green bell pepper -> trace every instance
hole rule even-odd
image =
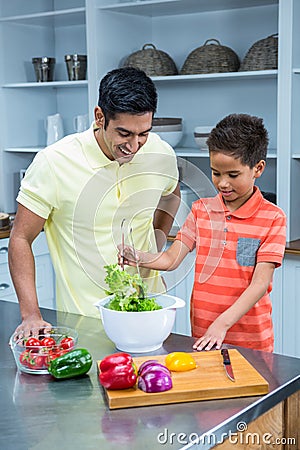
[[[78,348],[64,354],[51,361],[48,370],[51,375],[58,379],[63,379],[75,377],[80,376],[88,372],[92,365],[93,360],[91,355],[87,350],[82,348]]]

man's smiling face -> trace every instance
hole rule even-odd
[[[140,114],[118,113],[114,119],[110,119],[105,130],[105,120],[104,116],[102,117],[103,123],[102,127],[98,130],[99,136],[96,136],[98,142],[104,154],[111,160],[116,160],[121,164],[131,161],[135,155],[146,142],[150,131],[152,127],[152,122],[153,112],[145,112],[147,113]]]

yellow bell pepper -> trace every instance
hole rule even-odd
[[[176,372],[188,371],[196,368],[197,367],[195,359],[189,354],[184,352],[174,352],[168,354],[165,359],[165,364],[167,368],[171,371],[178,371]]]

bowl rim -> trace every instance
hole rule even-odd
[[[30,337],[41,336],[47,336],[56,335],[58,334],[64,336],[64,335],[68,335],[68,332],[74,335],[70,336],[75,339],[76,343],[77,343],[79,335],[76,329],[65,326],[61,326],[57,325],[59,326],[51,326],[51,328],[47,327],[43,328],[33,328],[30,335],[25,337],[20,337],[16,340],[15,341],[14,337],[20,335],[16,331],[12,334],[9,340],[9,344],[11,347],[13,349],[17,347],[25,347],[22,345],[20,345],[20,342]],[[55,332],[58,330],[62,330],[65,332]],[[49,329],[50,331],[46,332],[43,331]],[[43,330],[42,334],[41,330]]]
[[[174,125],[181,124],[182,124],[182,118],[176,117],[154,117],[152,121],[152,126]]]
[[[202,133],[194,132],[194,137],[198,137],[202,138],[207,137],[211,134],[209,133]]]
[[[183,130],[175,130],[167,131],[169,130],[166,130],[162,131],[152,131],[157,134],[158,134],[158,135],[162,133],[167,134],[171,134],[172,132],[174,136],[175,134],[177,135],[181,134],[179,135],[183,134]]]
[[[182,129],[182,125],[178,124],[179,125],[175,124],[177,125],[154,125],[151,129],[152,132],[166,132],[179,131],[183,131]]]
[[[210,133],[211,131],[214,127],[212,124],[212,126],[208,125],[209,126],[197,126],[194,128],[194,132],[197,133]]]
[[[157,297],[162,296],[174,299],[175,303],[169,306],[164,307],[160,309],[151,311],[117,311],[112,309],[106,308],[106,304],[108,303],[110,299],[114,297],[114,293],[101,299],[92,305],[99,309],[108,311],[112,313],[132,314],[136,315],[137,313],[139,314],[160,313],[160,315],[162,311],[166,311],[169,309],[173,309],[182,308],[186,305],[186,301],[176,296],[175,296],[168,294],[148,294],[149,297]],[[107,303],[101,305],[105,300],[106,302]]]
[[[77,348],[79,335],[76,329],[65,326],[57,326],[54,326],[42,328],[33,328],[32,333],[28,336],[20,337],[16,340],[13,338],[20,333],[14,332],[9,339],[9,345],[13,354],[17,368],[21,372],[33,375],[49,375],[49,372],[45,362],[41,368],[33,367],[28,367],[22,364],[19,359],[22,352],[29,350],[30,355],[45,356],[47,356],[47,352],[50,352],[59,347],[60,342],[57,340],[55,345],[49,347],[43,346],[34,348],[26,346],[26,339],[33,337],[41,338],[42,337],[54,337],[59,336],[59,340],[66,336],[70,336],[74,341],[74,346],[72,349],[66,350],[66,352],[71,350]],[[51,331],[44,331],[49,330]]]

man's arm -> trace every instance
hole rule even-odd
[[[8,255],[9,267],[14,286],[19,300],[22,323],[17,327],[16,332],[28,335],[33,328],[44,328],[49,326],[50,324],[44,321],[41,315],[39,308],[35,282],[35,262],[31,246],[33,241],[41,231],[46,220],[35,214],[23,206],[19,204],[17,213],[14,222],[9,241],[9,250]]]
[[[172,226],[175,216],[180,205],[180,187],[179,181],[175,189],[170,195],[166,196],[162,196],[160,200],[154,215],[154,219],[153,224],[155,232],[157,247],[159,252],[164,246],[166,242],[167,238]]]

